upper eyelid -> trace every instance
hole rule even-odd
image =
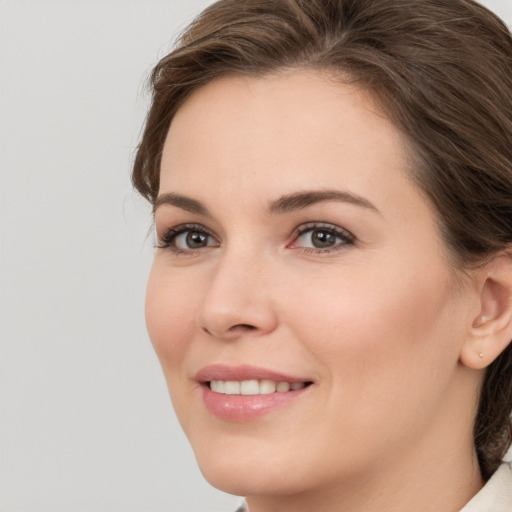
[[[310,231],[317,229],[323,229],[330,230],[354,241],[356,237],[347,229],[332,223],[328,223],[323,221],[317,221],[319,222],[312,221],[314,222],[309,222],[299,225],[294,231],[294,236],[298,236]]]
[[[170,233],[175,234],[179,234],[187,231],[191,231],[196,230],[202,232],[211,236],[216,237],[215,233],[210,229],[199,223],[181,223],[171,227],[167,227],[161,230],[163,234],[162,237],[164,237]]]
[[[333,223],[322,221],[308,221],[297,226],[294,231],[323,228],[328,229],[344,231],[348,232],[346,229]]]

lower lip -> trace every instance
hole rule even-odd
[[[310,385],[298,390],[283,392],[277,392],[269,394],[249,395],[231,395],[214,392],[207,385],[203,385],[203,398],[206,408],[211,414],[220,419],[230,421],[249,421],[260,417],[268,413],[281,406],[288,404],[300,396],[309,389]]]

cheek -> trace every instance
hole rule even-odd
[[[150,274],[146,291],[145,314],[147,328],[151,341],[167,377],[169,376],[168,369],[176,369],[180,367],[184,359],[192,337],[195,325],[195,299],[186,284],[175,278],[163,269],[156,260]]]
[[[313,359],[320,363],[324,403],[325,428],[324,437],[338,440],[337,450],[343,450],[351,461],[361,460],[361,454],[366,450],[376,454],[394,447],[398,450],[402,443],[415,441],[441,407],[451,387],[458,360],[456,336],[460,336],[461,326],[454,317],[454,290],[446,273],[431,274],[426,278],[415,272],[385,275],[357,272],[348,273],[330,281],[317,278],[309,283],[310,295],[300,297],[298,289],[289,295],[295,298],[286,311],[295,321],[294,336],[306,347]]]
[[[306,297],[300,295],[299,290],[290,295],[297,298],[288,310],[301,326],[301,332],[296,332],[316,358],[322,361],[333,379],[343,381],[343,387],[372,388],[377,392],[385,386],[403,386],[404,379],[424,376],[417,373],[418,367],[429,369],[424,379],[431,378],[432,368],[452,368],[458,360],[458,345],[455,341],[460,329],[455,317],[456,292],[451,277],[443,266],[434,267],[427,275],[414,265],[398,265],[389,261],[389,265],[375,266],[374,270],[350,268],[350,272],[340,272],[340,276],[327,279],[317,275],[307,288],[314,291]],[[384,267],[387,272],[377,272]]]

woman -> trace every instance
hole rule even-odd
[[[512,304],[512,39],[504,23],[472,0],[222,0],[208,8],[185,32],[175,50],[159,62],[152,75],[153,100],[133,170],[134,187],[153,204],[158,242],[147,291],[146,318],[150,336],[163,368],[175,410],[206,478],[219,489],[245,497],[250,512],[291,511],[512,511],[512,474],[501,461],[510,443]]]

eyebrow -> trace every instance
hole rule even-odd
[[[158,196],[153,206],[153,213],[155,213],[158,208],[163,205],[171,205],[189,212],[208,217],[212,216],[204,204],[194,199],[175,193],[166,193]]]
[[[271,214],[281,214],[303,209],[320,202],[335,201],[347,203],[351,204],[378,212],[378,209],[369,201],[362,197],[347,191],[329,190],[319,190],[317,191],[309,191],[293,193],[285,195],[270,203],[269,210]]]
[[[272,214],[282,214],[304,209],[315,204],[322,202],[335,201],[347,203],[374,211],[379,213],[378,209],[369,201],[362,197],[347,191],[329,190],[319,190],[317,191],[311,191],[297,192],[285,195],[275,200],[270,202],[268,210]],[[161,205],[171,205],[186,211],[208,217],[212,216],[205,205],[199,201],[176,193],[166,193],[158,196],[153,206],[153,214]]]

